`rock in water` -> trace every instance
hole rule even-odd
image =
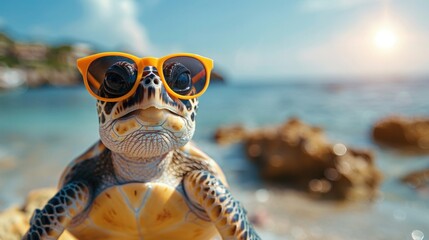
[[[0,213],[0,240],[20,240],[28,229],[29,227],[29,221],[33,213],[36,208],[42,208],[52,196],[56,193],[56,189],[52,188],[48,188],[46,189],[40,189],[32,191],[28,194],[27,198],[23,207],[20,208],[16,207],[12,207]],[[58,239],[63,240],[77,240],[73,237],[67,231]]]
[[[406,183],[412,187],[419,190],[420,189],[422,189],[427,188],[429,191],[429,168],[426,169],[414,171],[408,174],[401,178],[402,183]]]
[[[429,152],[429,118],[410,118],[395,116],[391,117],[387,117],[376,122],[373,127],[372,133],[372,137],[374,141],[380,144],[391,147],[401,150],[423,152]]]
[[[372,199],[376,194],[381,178],[381,174],[374,164],[374,158],[371,152],[351,149],[342,144],[332,144],[327,141],[321,128],[309,126],[297,119],[291,119],[280,127],[269,130],[261,129],[248,135],[245,145],[248,158],[257,164],[264,179],[275,181],[280,181],[284,180],[306,186],[308,191],[315,195],[329,198],[354,200],[359,199]]]
[[[218,128],[215,133],[214,136],[215,142],[222,145],[226,145],[235,143],[240,142],[244,140],[246,136],[246,130],[243,126],[236,124],[238,125],[235,125],[223,127]]]
[[[374,157],[371,151],[351,149],[340,143],[336,144],[329,143],[321,128],[307,125],[298,119],[294,118],[279,127],[265,128],[243,134],[241,129],[239,135],[244,135],[245,149],[248,159],[257,165],[261,175],[265,180],[288,183],[298,187],[303,187],[312,194],[320,197],[344,200],[372,199],[376,196],[381,179],[381,174],[374,163]]]

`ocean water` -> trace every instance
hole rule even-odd
[[[263,83],[214,85],[200,98],[200,109],[197,116],[197,125],[194,141],[218,162],[225,171],[234,195],[245,205],[251,216],[259,216],[265,224],[257,228],[264,239],[422,239],[429,236],[429,191],[416,191],[401,183],[398,178],[411,171],[429,167],[429,156],[412,156],[400,154],[394,150],[382,149],[374,145],[369,136],[371,125],[377,120],[388,115],[429,116],[429,81],[372,81],[341,83],[294,83],[272,84]],[[290,189],[273,187],[261,181],[257,174],[257,169],[245,160],[240,145],[227,147],[217,146],[212,139],[215,129],[220,126],[236,123],[241,123],[250,128],[280,124],[293,115],[309,123],[323,127],[332,143],[340,142],[352,147],[374,149],[376,157],[376,164],[384,174],[380,197],[372,203],[340,203],[313,200],[304,194]],[[31,189],[56,185],[62,170],[71,160],[80,154],[98,139],[98,123],[94,101],[83,87],[70,88],[46,88],[0,93],[0,209],[23,202],[26,194]]]

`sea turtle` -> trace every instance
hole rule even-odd
[[[66,229],[79,239],[220,239],[259,239],[247,217],[246,211],[238,201],[232,197],[223,173],[215,161],[202,152],[190,141],[194,133],[196,112],[198,107],[198,102],[196,98],[185,100],[170,96],[155,66],[145,66],[136,90],[130,97],[118,102],[109,102],[97,100],[100,140],[82,155],[70,163],[62,174],[57,194],[51,198],[42,210],[36,209],[30,222],[30,228],[23,239],[57,239]],[[115,62],[108,70],[101,85],[97,91],[100,96],[108,96],[124,86],[114,82],[110,82],[108,72],[120,76],[137,73],[136,65],[125,62]],[[188,69],[180,64],[172,63],[163,69],[165,79],[179,82],[176,86],[179,90],[190,87],[185,83],[193,84],[185,75],[179,74]]]

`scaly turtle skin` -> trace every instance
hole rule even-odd
[[[247,219],[246,212],[239,202],[232,197],[222,171],[214,161],[189,142],[194,134],[196,112],[198,104],[197,99],[181,100],[170,97],[166,91],[155,67],[145,67],[141,82],[135,94],[122,102],[97,102],[97,108],[100,125],[99,129],[101,140],[69,165],[62,174],[58,192],[42,210],[36,210],[30,222],[31,226],[24,239],[57,239],[66,229],[79,239],[220,239],[260,239]],[[102,84],[100,94],[109,97],[113,90]]]

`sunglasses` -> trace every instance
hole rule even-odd
[[[145,67],[150,66],[156,67],[159,76],[165,88],[170,95],[177,98],[186,100],[201,96],[206,90],[209,84],[211,71],[213,68],[213,60],[195,54],[185,53],[181,53],[169,55],[159,58],[150,57],[140,58],[126,53],[116,52],[106,52],[88,56],[77,60],[77,65],[79,70],[83,77],[84,83],[89,93],[97,99],[102,101],[111,102],[116,102],[124,100],[133,95],[137,89],[142,77]]]

